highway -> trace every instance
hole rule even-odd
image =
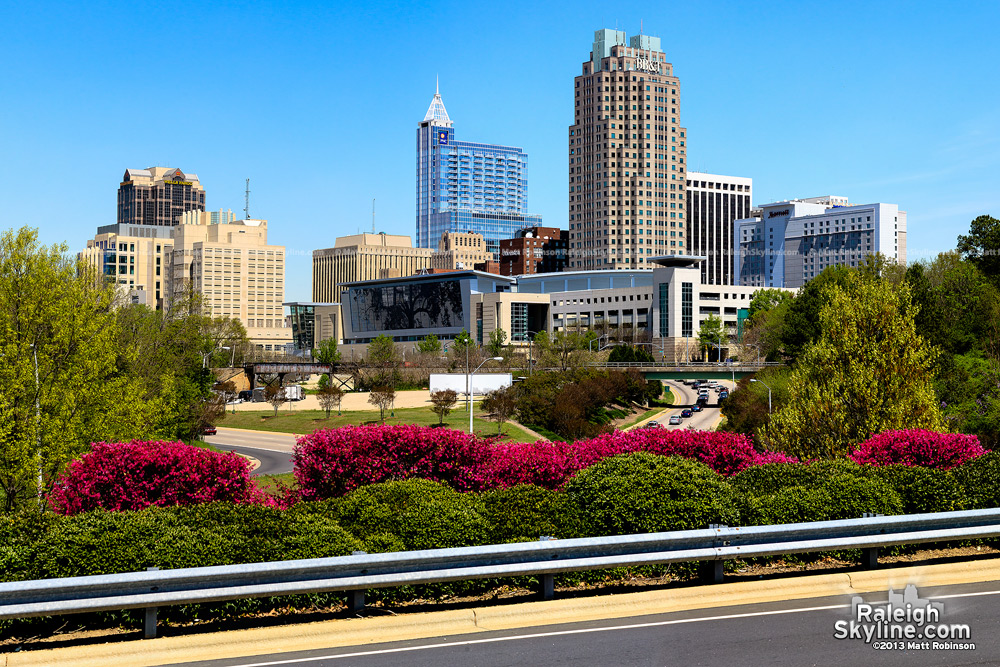
[[[183,664],[201,667],[261,667],[277,665],[373,667],[377,666],[436,667],[443,665],[489,667],[528,665],[535,667],[578,665],[652,666],[669,665],[745,665],[804,666],[884,665],[904,667],[930,665],[1000,665],[1000,586],[997,581],[920,590],[920,596],[944,604],[935,625],[968,625],[968,639],[949,641],[975,644],[975,649],[935,648],[930,641],[919,648],[891,643],[835,637],[838,622],[849,623],[853,617],[850,597],[842,596],[696,610],[665,614],[558,625],[536,625],[518,630],[453,635],[392,643],[374,644]],[[886,592],[863,596],[872,605],[885,604]]]
[[[713,389],[709,391],[709,402],[702,411],[693,413],[692,417],[682,420],[681,425],[668,425],[669,416],[680,415],[683,408],[693,406],[697,399],[697,391],[679,381],[671,380],[664,382],[665,386],[669,387],[675,396],[675,405],[680,406],[666,411],[654,418],[664,427],[670,429],[682,429],[693,428],[699,430],[714,430],[720,419],[717,394]],[[732,391],[735,387],[731,381],[718,380],[718,382]]]

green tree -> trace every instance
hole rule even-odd
[[[754,291],[749,306],[748,318],[752,321],[759,314],[763,314],[794,298],[793,294],[785,290],[770,288]]]
[[[827,303],[829,294],[828,287],[832,285],[845,286],[850,277],[855,271],[845,266],[832,266],[827,268],[800,288],[794,299],[786,302],[769,312],[768,322],[776,331],[772,339],[775,349],[779,355],[794,363],[808,346],[819,339],[821,333],[820,312]]]
[[[274,410],[274,416],[277,416],[279,408],[288,401],[288,400],[283,387],[278,384],[273,383],[266,385],[264,392],[264,397],[267,402],[270,403]]]
[[[502,435],[502,426],[509,420],[516,410],[516,392],[512,386],[508,386],[494,390],[486,394],[482,401],[481,406],[482,410],[488,413],[490,419],[496,421],[498,426],[498,431],[497,436]]]
[[[728,341],[728,336],[722,320],[718,316],[710,314],[702,323],[698,333],[698,338],[699,344],[706,352],[706,359],[711,359],[714,349],[714,356],[718,361],[720,358],[720,347],[724,347]]]
[[[89,449],[90,442],[126,440],[151,436],[165,403],[163,395],[149,395],[143,379],[127,372],[136,361],[134,349],[119,346],[120,331],[115,309],[120,305],[117,287],[103,283],[89,268],[68,257],[66,245],[46,247],[39,244],[36,231],[24,228],[0,234],[0,388],[0,505],[6,512],[44,498],[58,474],[69,460]]]
[[[341,353],[338,348],[338,344],[336,338],[328,338],[319,342],[318,347],[312,351],[313,358],[317,363],[333,365],[339,363],[341,357]]]
[[[890,429],[914,428],[942,429],[943,422],[932,385],[932,367],[938,353],[916,334],[914,322],[915,310],[907,283],[897,286],[855,272],[844,287],[830,284],[820,316],[821,335],[819,340],[806,348],[790,378],[791,394],[787,403],[759,434],[772,447],[803,458],[844,456],[852,446],[873,434]]]
[[[487,349],[491,357],[504,357],[508,354],[507,338],[507,334],[503,329],[498,327],[491,332],[487,345]]]
[[[374,370],[374,386],[388,386],[394,388],[399,384],[400,378],[399,368],[401,361],[393,339],[386,335],[380,335],[370,342],[367,350],[366,361]]]
[[[980,215],[971,222],[968,235],[960,235],[958,239],[957,250],[968,260],[974,263],[996,286],[1000,287],[1000,220],[988,215]]]
[[[442,350],[442,345],[438,338],[435,334],[428,334],[426,337],[417,343],[417,350],[421,353],[427,354],[438,353]]]
[[[457,391],[450,389],[436,391],[431,393],[430,397],[432,404],[431,410],[439,416],[439,425],[443,425],[443,420],[453,409],[457,402]]]
[[[341,410],[341,403],[345,392],[339,386],[328,385],[321,388],[318,393],[318,400],[321,407],[326,413],[326,418],[329,419],[332,408],[337,407],[339,416]]]
[[[394,387],[387,385],[381,385],[373,388],[369,395],[368,402],[379,409],[380,413],[380,422],[384,424],[386,412],[394,402],[395,395],[395,391]]]

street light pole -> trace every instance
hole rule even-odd
[[[43,505],[43,462],[41,440],[40,386],[37,357],[37,349],[35,343],[31,343],[33,354],[33,360],[35,383],[36,443],[36,450],[38,470],[37,471],[37,494],[39,506],[41,509]]]
[[[751,377],[750,382],[759,382],[763,385],[768,389],[769,407],[769,416],[772,412],[771,389],[766,383]]]
[[[471,373],[467,377],[467,385],[469,388],[468,400],[469,398],[469,433],[473,435],[473,411],[472,413],[471,379],[478,370],[489,361],[503,361],[503,357],[493,357],[485,360]]]

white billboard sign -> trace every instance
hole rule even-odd
[[[473,395],[482,395],[497,389],[512,386],[512,375],[508,373],[477,373],[471,377]],[[430,374],[430,389],[432,393],[436,391],[451,389],[462,395],[466,395],[468,375],[462,374]]]

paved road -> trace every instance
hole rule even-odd
[[[920,648],[879,648],[860,639],[836,639],[837,622],[848,622],[852,617],[850,598],[834,597],[710,609],[564,625],[536,626],[515,631],[489,632],[380,644],[195,663],[200,667],[262,667],[266,665],[337,666],[370,667],[392,665],[409,667],[470,666],[486,667],[519,665],[546,666],[747,665],[806,666],[884,665],[904,667],[930,665],[1000,665],[1000,590],[995,582],[920,590],[921,597],[930,596],[944,605],[936,625],[968,624],[971,636],[961,641],[975,643],[975,650]],[[886,602],[886,593],[863,596],[873,605]]]
[[[692,388],[678,381],[671,380],[664,382],[671,390],[676,398],[675,404],[682,407],[669,410],[657,417],[659,423],[669,429],[685,429],[691,427],[701,430],[713,430],[719,421],[720,416],[717,395],[713,390],[709,390],[710,397],[708,405],[700,412],[694,413],[691,418],[683,419],[681,425],[668,425],[670,415],[679,415],[684,407],[693,405],[697,400],[697,392]],[[729,381],[718,381],[723,385],[733,391],[733,383]]]
[[[219,427],[217,435],[204,437],[204,441],[227,451],[233,451],[261,460],[261,466],[253,471],[253,475],[266,475],[292,472],[291,454],[294,450],[295,436],[286,434]]]

